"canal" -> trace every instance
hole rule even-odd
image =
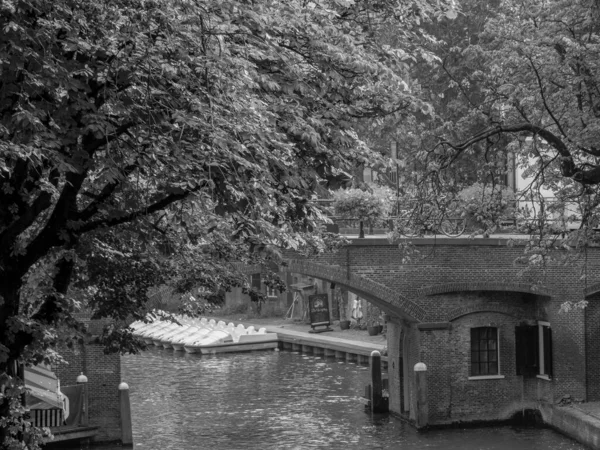
[[[419,433],[399,419],[389,416],[373,418],[365,412],[361,395],[369,379],[368,367],[290,352],[261,352],[221,355],[206,357],[152,348],[138,355],[129,355],[122,358],[122,379],[129,384],[133,417],[134,450],[185,450],[208,449],[221,450],[256,449],[396,449],[411,450],[422,449],[467,450],[534,449],[573,450],[586,448],[548,428],[495,427],[442,430]]]

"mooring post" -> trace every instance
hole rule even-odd
[[[132,423],[130,403],[129,394],[129,387],[127,383],[121,382],[118,387],[120,400],[121,432],[122,430],[122,445],[133,445],[132,430]]]
[[[83,409],[82,414],[80,417],[80,425],[85,426],[89,426],[89,396],[87,382],[88,384],[88,379],[82,371],[76,378],[76,383],[82,385],[82,396],[83,394],[82,409]]]
[[[370,357],[371,379],[371,393],[370,397],[371,405],[371,413],[384,413],[388,411],[387,400],[382,397],[382,388],[381,359],[381,355],[379,351],[372,351]]]
[[[427,367],[424,363],[420,362],[414,365],[416,392],[416,425],[417,429],[422,429],[428,426],[428,405],[427,372]]]

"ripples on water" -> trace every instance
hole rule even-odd
[[[500,427],[460,430],[436,430],[420,434],[397,418],[386,416],[375,419],[365,412],[361,396],[370,379],[367,367],[293,353],[272,351],[219,355],[210,357],[151,349],[139,355],[122,357],[122,379],[129,383],[133,418],[134,449],[139,450],[175,450],[210,449],[218,450],[257,449],[375,449],[522,450],[541,449],[572,450],[585,448],[549,429]]]

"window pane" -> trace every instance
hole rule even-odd
[[[497,363],[490,363],[489,368],[489,374],[492,375],[497,375],[498,373],[498,368]]]
[[[471,376],[497,375],[499,373],[498,366],[498,343],[497,341],[498,331],[496,327],[479,327],[470,329],[471,335]]]

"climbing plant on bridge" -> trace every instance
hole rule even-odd
[[[238,0],[119,0],[115,1],[11,0],[0,3],[0,249],[0,447],[5,448],[36,448],[36,437],[22,419],[17,364],[53,360],[58,341],[79,331],[74,315],[81,306],[98,318],[144,317],[147,288],[170,277],[183,289],[200,285],[208,297],[217,288],[243,282],[228,261],[274,258],[277,248],[318,251],[328,245],[328,236],[318,232],[323,213],[308,201],[319,181],[333,188],[345,179],[343,171],[378,158],[358,137],[355,128],[358,119],[408,115],[427,107],[403,81],[403,61],[433,57],[422,44],[420,24],[453,13],[444,2],[335,0],[246,2]],[[377,30],[383,27],[401,28],[404,32],[393,44],[379,42]],[[128,336],[119,331],[113,341],[122,346]]]

